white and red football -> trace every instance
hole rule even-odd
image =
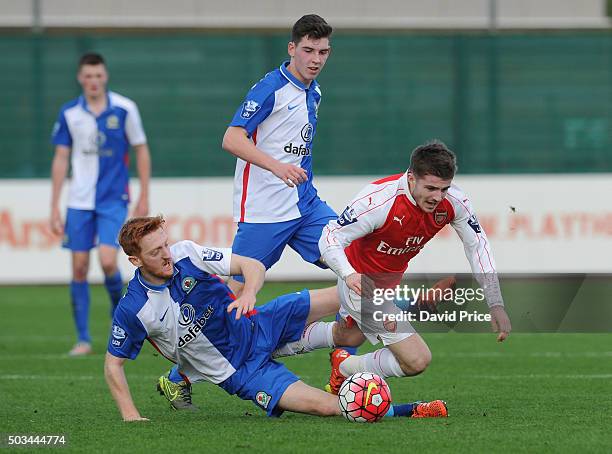
[[[343,416],[348,420],[354,422],[378,422],[388,411],[391,404],[391,394],[388,385],[382,378],[375,374],[366,372],[353,374],[344,381],[339,390],[339,405]]]

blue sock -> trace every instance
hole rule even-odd
[[[346,350],[350,355],[354,355],[357,354],[357,347],[340,346],[336,346],[336,348],[340,348]],[[339,313],[337,314],[336,315],[336,321],[339,321],[341,318]]]
[[[70,292],[73,312],[73,316],[78,335],[78,342],[91,342],[88,327],[89,310],[90,302],[89,286],[87,281],[81,282],[71,281],[70,286]]]
[[[343,346],[344,347],[339,347],[345,350],[351,355],[356,355],[358,350],[357,347],[353,347]]]
[[[178,383],[184,380],[182,376],[179,374],[177,365],[175,365],[170,371],[168,377],[169,380],[174,383]]]
[[[123,290],[123,284],[120,272],[118,270],[116,273],[110,276],[105,276],[105,280],[104,283],[107,291],[110,297],[112,306],[111,309],[111,317],[113,316],[115,308],[116,308],[118,303],[122,296]]]
[[[410,404],[392,405],[388,411],[385,415],[385,417],[408,417],[412,415],[415,403],[408,403]]]

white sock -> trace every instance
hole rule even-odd
[[[295,355],[309,352],[315,349],[322,348],[330,348],[334,347],[333,336],[333,327],[337,322],[313,322],[304,329],[300,340],[288,343],[278,348],[273,352],[272,357],[276,358]]]
[[[371,353],[360,355],[351,355],[340,364],[340,372],[346,377],[358,372],[369,372],[374,373],[383,378],[390,377],[401,377],[405,376],[398,362],[391,351],[387,348],[382,348]]]

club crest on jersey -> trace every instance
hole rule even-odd
[[[434,214],[434,220],[437,225],[443,225],[446,221],[448,217],[448,213],[445,209],[444,211],[436,211]]]
[[[386,320],[383,322],[383,326],[386,331],[391,333],[395,333],[397,329],[397,322],[395,321]]]
[[[482,230],[476,217],[476,215],[471,215],[467,222],[468,222],[469,226],[478,234],[482,232]]]
[[[197,283],[194,277],[190,276],[186,276],[182,281],[182,285],[181,283],[182,288],[186,293],[190,293],[190,291],[194,288]]]
[[[106,123],[106,128],[109,129],[118,129],[119,127],[119,118],[115,115],[111,115],[107,118]]]
[[[244,102],[241,114],[241,117],[245,119],[249,119],[256,114],[261,107],[256,101],[252,100],[246,100],[248,101]]]
[[[256,395],[255,399],[258,405],[260,405],[262,408],[267,409],[270,402],[272,398],[273,397],[263,391],[259,391]]]
[[[204,248],[203,251],[202,261],[218,261],[222,260],[223,256],[224,255],[220,252],[209,248]]]
[[[337,222],[340,226],[345,226],[357,222],[357,217],[355,216],[355,212],[353,208],[349,207],[346,207],[342,214],[338,217]]]
[[[312,141],[314,128],[312,124],[308,123],[302,128],[301,132],[301,136],[304,141],[304,142],[308,143]]]
[[[112,329],[112,334],[111,345],[118,348],[122,347],[127,337],[127,334],[124,329],[119,326],[115,324],[113,324]]]

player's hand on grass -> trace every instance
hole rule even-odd
[[[128,416],[123,418],[124,422],[130,422],[147,421],[151,421],[147,418],[143,417],[139,415],[136,415],[132,416]]]
[[[290,164],[278,162],[273,171],[274,174],[290,187],[294,187],[308,180],[307,171],[301,168],[301,167]]]
[[[504,341],[508,336],[511,331],[511,323],[509,318],[503,306],[499,305],[490,308],[491,322],[492,327],[494,332],[498,333],[497,341],[500,342]]]
[[[149,212],[149,203],[148,199],[144,198],[139,198],[139,199],[133,210],[132,215],[132,217],[138,217],[147,216]]]
[[[235,309],[236,309],[236,320],[240,319],[241,316],[247,314],[253,310],[256,302],[256,295],[249,293],[243,291],[240,297],[233,301],[227,308],[228,313]]]
[[[59,236],[63,235],[64,226],[62,220],[59,208],[52,209],[49,224],[51,232],[56,235]]]

